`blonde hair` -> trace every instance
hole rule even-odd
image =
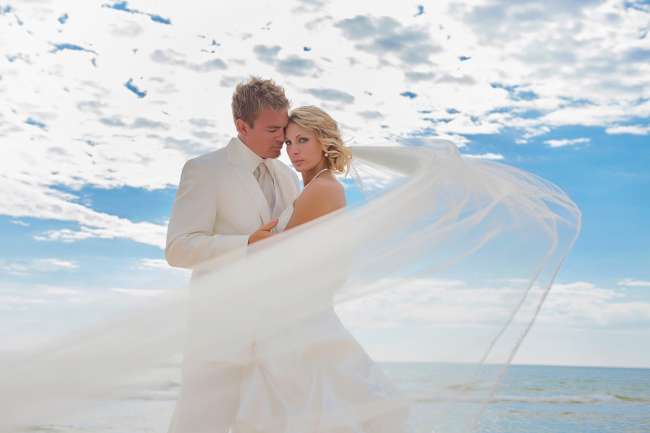
[[[252,76],[248,81],[237,85],[232,97],[232,108],[233,120],[242,119],[248,124],[253,127],[258,115],[263,109],[268,108],[275,110],[288,109],[290,104],[284,93],[284,89],[271,80],[263,80],[258,77]]]
[[[333,118],[321,109],[315,106],[303,106],[292,110],[289,116],[289,121],[313,132],[321,143],[328,167],[333,170],[340,173],[348,173],[352,157],[352,152],[343,142],[337,123]]]

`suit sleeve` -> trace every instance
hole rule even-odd
[[[190,160],[185,163],[173,206],[167,232],[165,255],[167,262],[172,266],[186,268],[193,268],[205,261],[239,248],[245,249],[248,243],[249,235],[224,235],[212,233],[219,206],[224,204],[217,203],[210,181],[209,172],[198,167],[194,160]]]

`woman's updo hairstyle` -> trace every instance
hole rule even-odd
[[[293,122],[301,127],[312,131],[316,136],[322,145],[324,154],[329,168],[339,173],[347,173],[349,168],[352,157],[352,153],[348,147],[343,143],[337,123],[333,118],[321,109],[315,106],[303,106],[292,110],[289,116],[289,122]]]

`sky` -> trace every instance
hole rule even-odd
[[[293,106],[309,104],[322,106],[338,121],[348,144],[411,145],[420,137],[441,137],[452,141],[462,154],[495,160],[528,170],[560,186],[582,210],[582,233],[561,270],[537,322],[514,361],[519,363],[650,367],[650,347],[639,343],[650,339],[650,32],[650,1],[515,1],[355,2],[318,0],[237,2],[223,7],[216,2],[0,0],[0,204],[0,309],[4,325],[0,333],[4,346],[19,348],[46,338],[48,333],[38,327],[39,318],[61,318],[103,298],[141,298],[184,283],[188,272],[169,268],[162,258],[166,226],[183,162],[190,158],[223,147],[234,132],[229,102],[235,85],[252,74],[274,79],[284,87]]]

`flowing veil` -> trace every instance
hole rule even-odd
[[[360,404],[348,410],[357,417],[374,417],[406,406],[413,432],[467,432],[476,430],[481,414],[536,317],[562,263],[580,230],[580,211],[558,187],[530,173],[497,162],[462,157],[451,142],[431,139],[415,147],[353,147],[355,175],[363,181],[362,191],[349,182],[349,193],[361,197],[356,204],[242,250],[205,264],[189,286],[170,291],[77,332],[3,359],[0,371],[0,431],[7,432],[77,416],[111,398],[131,392],[144,373],[183,352],[186,368],[236,353],[252,342],[271,338],[332,306],[342,321],[398,390],[382,406]],[[310,338],[278,340],[277,351],[311,346]],[[417,370],[403,360],[422,363]]]

